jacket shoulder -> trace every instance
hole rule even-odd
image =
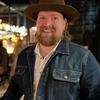
[[[88,55],[90,51],[87,47],[86,49],[83,45],[80,45],[76,43],[70,42],[69,44],[69,48],[71,52],[72,53],[76,53],[80,55],[84,55],[82,56],[87,55]]]
[[[36,45],[37,44],[31,44],[33,45],[29,45],[23,48],[18,55],[25,54],[25,53],[33,51]]]

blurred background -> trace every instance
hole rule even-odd
[[[34,4],[38,2],[38,0],[0,0],[0,64],[0,91],[1,91],[0,95],[2,95],[7,87],[10,79],[13,76],[17,58],[17,56],[21,51],[21,50],[30,45],[32,45],[35,41],[35,30],[36,32],[35,21],[32,19],[28,18],[24,15],[24,11],[30,4],[34,3]],[[100,61],[100,20],[100,0],[65,0],[66,4],[69,4],[73,6],[79,10],[80,14],[80,19],[75,23],[70,23],[69,30],[69,31],[73,38],[72,37],[72,41],[73,41],[84,46],[92,51],[92,52],[100,64]]]

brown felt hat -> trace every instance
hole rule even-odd
[[[72,7],[73,6],[67,5],[65,4],[64,0],[40,0],[38,4],[33,4],[28,7],[25,11],[25,15],[28,17],[36,19],[37,15],[39,11],[56,11],[61,13],[67,18],[68,22],[75,22],[79,17],[79,13],[76,8]]]

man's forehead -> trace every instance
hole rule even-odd
[[[59,15],[63,16],[63,14],[57,11],[40,11],[39,10],[38,15],[49,15],[47,14],[52,15]]]

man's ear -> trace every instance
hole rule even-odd
[[[66,18],[65,19],[65,29],[68,29],[68,22]]]

